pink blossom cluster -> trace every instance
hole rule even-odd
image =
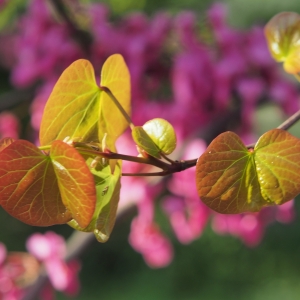
[[[291,114],[299,109],[299,100],[295,86],[284,78],[268,51],[262,28],[256,26],[246,30],[238,30],[229,26],[226,20],[226,7],[222,4],[215,4],[205,13],[206,21],[205,30],[209,38],[203,36],[198,29],[198,16],[193,12],[183,12],[174,18],[165,13],[157,13],[151,19],[141,13],[131,14],[113,23],[110,20],[109,9],[103,5],[95,3],[85,7],[84,12],[90,21],[89,30],[93,40],[90,49],[89,58],[97,71],[108,56],[114,53],[121,53],[129,67],[131,75],[132,91],[133,123],[140,125],[153,118],[160,117],[169,121],[175,127],[179,150],[175,155],[184,154],[179,158],[190,159],[199,157],[206,147],[206,142],[200,137],[215,123],[229,115],[234,107],[237,111],[235,120],[228,118],[227,122],[234,126],[237,133],[247,142],[253,142],[254,112],[260,103],[273,100],[286,114]],[[162,182],[158,180],[126,177],[122,179],[120,208],[135,202],[139,214],[133,219],[129,240],[133,248],[142,254],[146,262],[152,267],[163,267],[171,262],[173,255],[172,245],[155,220],[155,199],[160,198],[160,207],[163,211],[179,241],[185,244],[189,243],[199,237],[211,218],[214,231],[220,234],[230,234],[240,238],[247,246],[255,246],[260,242],[267,224],[275,220],[282,222],[290,222],[293,218],[293,201],[281,206],[263,210],[259,213],[234,216],[212,213],[199,199],[195,185],[195,169],[190,169],[174,175]],[[16,45],[15,53],[1,51],[10,57],[6,60],[11,62],[12,82],[15,86],[27,87],[39,81],[40,85],[31,107],[32,126],[38,131],[44,105],[61,71],[77,58],[82,58],[83,54],[78,43],[73,40],[68,27],[54,18],[45,1],[39,0],[32,0],[17,26],[17,31],[9,37],[12,44]],[[118,142],[119,153],[138,155],[130,135],[126,133]],[[152,171],[149,167],[124,163],[124,172],[139,172]]]
[[[45,268],[51,284],[45,286],[41,293],[41,299],[47,300],[51,300],[55,299],[53,289],[64,292],[66,295],[73,296],[77,294],[79,290],[79,283],[77,278],[77,274],[80,268],[78,261],[73,261],[66,263],[64,259],[66,252],[66,247],[64,238],[52,232],[46,232],[44,235],[39,233],[31,235],[26,244],[29,253],[17,252],[11,252],[7,253],[6,247],[0,242],[0,299],[7,300],[19,300],[23,298],[28,288],[37,280],[39,275],[43,273]]]
[[[64,292],[66,295],[73,296],[79,292],[79,282],[77,276],[80,266],[78,261],[65,262],[66,250],[66,246],[64,238],[61,236],[49,231],[44,234],[36,233],[29,237],[26,246],[28,250],[37,260],[43,264],[49,279],[52,287],[56,290]],[[46,285],[46,289],[43,292],[43,299],[47,299],[51,300],[54,299],[53,289],[49,289]]]
[[[0,138],[9,137],[16,139],[19,137],[19,130],[20,126],[18,118],[12,113],[10,112],[3,112],[1,113],[0,114]]]
[[[8,256],[6,248],[4,244],[0,243],[0,299],[7,300],[17,300],[22,298],[24,294],[22,287],[18,285],[18,279],[24,274],[25,270],[24,266],[22,264],[22,258],[20,254],[20,256],[16,255],[14,261],[8,259]]]

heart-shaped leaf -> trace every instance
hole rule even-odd
[[[115,222],[118,204],[119,200],[120,188],[121,167],[120,162],[116,163],[113,174],[109,164],[103,165],[100,161],[96,168],[91,169],[92,174],[93,173],[95,181],[97,193],[97,202],[95,211],[91,222],[88,226],[84,228],[79,226],[76,220],[71,220],[68,224],[72,227],[78,230],[88,232],[94,232],[96,237],[99,242],[106,242],[109,238],[114,226]],[[91,159],[88,159],[88,162],[91,162]]]
[[[108,147],[114,148],[115,141],[128,125],[126,120],[106,93],[97,86],[93,67],[89,61],[81,59],[76,61],[67,68],[60,77],[51,94],[45,107],[40,130],[40,141],[41,145],[49,145],[55,140],[63,140],[67,137],[84,141],[101,141],[107,132],[107,143]],[[127,113],[130,114],[130,75],[127,67],[121,55],[115,54],[108,58],[108,60],[104,63],[101,74],[101,85],[109,88],[119,101]]]
[[[146,122],[143,126],[143,128],[148,135],[156,145],[162,153],[167,154],[171,154],[174,150],[176,146],[176,135],[173,126],[167,121],[161,118],[156,118]]]
[[[90,62],[84,59],[80,59],[71,64],[62,74],[56,84],[47,102],[45,107],[40,129],[40,141],[41,145],[49,145],[55,140],[63,140],[67,137],[73,138],[80,138],[84,141],[96,141],[98,138],[98,131],[97,126],[99,117],[100,105],[99,99],[100,91],[95,80],[94,70]]]
[[[23,222],[31,225],[40,226],[48,226],[56,224],[62,224],[68,222],[72,217],[62,202],[53,166],[50,158],[42,153],[36,146],[27,141],[20,140],[13,142],[0,152],[0,204],[9,214]]]
[[[84,158],[80,155],[76,149],[61,141],[57,140],[52,143],[50,154],[58,182],[59,189],[61,194],[62,200],[64,204],[71,213],[73,218],[76,220],[81,227],[86,227],[90,223],[95,210],[96,200],[96,192],[94,179],[86,163]]]
[[[258,141],[254,149],[248,150],[237,135],[231,132],[225,132],[214,139],[202,156],[198,159],[196,170],[196,182],[199,195],[202,201],[207,204],[210,208],[220,213],[232,214],[237,213],[258,211],[264,206],[278,204],[282,204],[294,198],[300,191],[300,140],[283,130],[275,129],[264,134]]]
[[[286,72],[293,74],[297,74],[300,70],[300,15],[296,13],[292,12],[284,12],[276,15],[269,21],[265,27],[265,34],[268,44],[271,53],[274,59],[279,62],[284,62],[284,68]]]

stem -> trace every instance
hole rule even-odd
[[[276,128],[278,129],[287,130],[291,127],[298,121],[300,120],[300,110],[299,110],[291,116],[281,124]],[[256,143],[253,143],[246,146],[249,150],[249,148],[254,148]]]
[[[39,146],[38,149],[41,150],[50,150],[51,146],[52,145],[47,145],[45,146]]]
[[[148,173],[123,173],[122,176],[165,176],[173,173],[180,172],[187,169],[195,166],[197,162],[197,159],[190,160],[184,161],[185,160],[178,161],[174,161],[170,164],[151,156],[147,157],[140,157],[127,155],[111,152],[101,152],[94,150],[87,149],[81,148],[75,148],[82,154],[91,155],[103,157],[109,159],[117,159],[138,163],[150,165],[157,167],[164,170],[160,172]]]
[[[86,56],[89,56],[92,43],[93,40],[91,35],[86,31],[83,30],[79,28],[74,20],[67,11],[67,10],[62,0],[48,0],[52,5],[60,16],[65,21],[69,28],[71,32],[73,38],[78,44],[84,52]]]
[[[134,125],[131,119],[127,113],[117,99],[110,90],[109,88],[102,86],[100,86],[100,89],[106,93],[111,99],[118,108],[128,123],[131,129],[135,128],[134,127]]]
[[[287,130],[295,124],[300,118],[300,110],[299,110],[295,113],[280,125],[276,128],[280,129]]]

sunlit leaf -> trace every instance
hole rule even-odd
[[[78,153],[76,149],[61,141],[56,140],[52,143],[50,155],[54,168],[57,177],[59,189],[61,194],[62,200],[64,204],[81,227],[86,227],[91,221],[95,209],[96,201],[96,192],[93,175],[91,173],[83,157]]]
[[[93,173],[96,186],[97,194],[97,202],[96,207],[91,223],[87,227],[83,228],[79,226],[75,220],[71,220],[68,224],[72,227],[78,230],[88,232],[94,232],[96,237],[99,242],[106,242],[109,238],[114,226],[115,222],[117,209],[119,200],[120,188],[121,167],[119,161],[115,166],[114,172],[113,174],[109,164],[103,166],[100,161],[96,168],[91,169],[92,173]]]
[[[167,154],[171,154],[174,150],[176,146],[176,135],[173,127],[170,123],[163,119],[159,118],[155,118],[147,122],[143,125],[143,128],[148,135],[157,146],[162,153]]]
[[[202,201],[207,204],[210,208],[218,212],[228,214],[259,211],[263,207],[268,205],[281,204],[290,200],[300,193],[300,141],[284,130],[274,129],[264,134],[257,143],[254,149],[248,150],[237,135],[231,132],[227,132],[220,135],[210,144],[205,152],[198,160],[196,170],[196,182],[199,195]]]
[[[9,145],[0,152],[0,204],[9,214],[23,222],[31,225],[40,226],[48,226],[56,224],[60,224],[68,222],[71,218],[70,214],[66,209],[62,202],[53,166],[49,157],[45,155],[35,146],[27,141],[21,140],[17,140]]]
[[[41,145],[49,145],[55,140],[64,140],[67,136],[71,139],[79,139],[82,141],[101,141],[107,132],[107,145],[114,150],[114,143],[118,136],[125,130],[128,125],[123,116],[115,105],[105,92],[101,90],[96,83],[94,70],[90,62],[83,59],[76,61],[67,68],[60,77],[55,86],[46,104],[42,120],[40,131],[40,141]],[[112,56],[104,63],[101,74],[101,85],[109,88],[117,98],[129,115],[130,113],[130,77],[128,69],[121,55],[116,54]]]
[[[139,126],[135,126],[132,130],[132,137],[138,147],[143,150],[147,153],[157,158],[160,158],[160,150],[158,147],[146,132],[143,127]]]
[[[300,140],[283,130],[275,129],[263,135],[258,141],[255,147],[255,161],[258,177],[260,182],[261,192],[266,201],[273,202],[277,204],[281,204],[292,199],[300,193]]]
[[[104,64],[101,73],[101,78],[100,85],[109,88],[129,116],[131,113],[131,106],[130,101],[131,97],[130,78],[130,74],[122,55],[116,54],[109,57]],[[106,93],[101,93],[101,111],[99,121],[99,141],[102,141],[105,133],[107,133],[107,143],[109,148],[113,148],[116,139],[122,134],[129,124],[117,107]]]
[[[284,62],[284,68],[286,72],[293,74],[297,74],[300,70],[300,15],[296,13],[292,12],[284,12],[276,15],[269,21],[265,27],[265,34],[268,44],[271,53],[275,60],[279,62]]]
[[[225,132],[214,139],[202,156],[198,159],[196,170],[196,182],[199,195],[202,201],[212,209],[218,212],[230,214],[248,211],[257,211],[266,203],[261,195],[258,180],[255,169],[253,152],[249,152],[240,139],[234,132]]]
[[[97,126],[99,117],[100,103],[99,99],[100,91],[96,83],[95,78],[94,70],[90,62],[86,60],[80,59],[71,64],[62,74],[56,84],[46,104],[40,129],[40,141],[41,145],[49,145],[55,140],[62,140],[69,136],[71,139],[80,138],[84,141],[96,141],[98,138],[98,131]]]

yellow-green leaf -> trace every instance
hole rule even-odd
[[[143,128],[148,135],[156,145],[162,153],[167,154],[167,155],[172,153],[176,147],[176,135],[173,126],[167,121],[161,118],[156,118],[151,120],[150,120],[143,125]]]
[[[130,74],[123,57],[119,54],[115,54],[107,59],[102,68],[100,86],[109,88],[126,112],[130,117],[131,109],[130,99],[131,95],[130,80]],[[99,121],[99,141],[102,141],[105,133],[107,133],[107,143],[109,148],[113,148],[116,139],[122,134],[129,124],[117,107],[112,101],[108,95],[104,91],[101,95],[100,116]]]
[[[104,163],[104,164],[99,161],[98,165],[94,168],[91,169],[91,171],[94,176],[97,194],[97,201],[95,210],[92,219],[90,223],[87,227],[80,227],[76,220],[71,220],[68,224],[72,227],[78,230],[88,232],[94,232],[96,237],[99,242],[106,242],[109,238],[112,231],[115,223],[117,210],[119,199],[121,184],[120,186],[121,168],[121,162],[118,161],[115,166],[113,174],[109,164]],[[89,158],[87,163],[91,163],[91,158]]]
[[[40,129],[40,141],[41,145],[49,145],[55,140],[63,140],[67,137],[73,138],[79,138],[83,141],[97,141],[98,137],[98,128],[97,126],[99,118],[100,105],[99,97],[101,92],[95,81],[95,77],[94,70],[90,62],[84,59],[80,59],[71,64],[62,74],[56,84],[46,104]]]
[[[93,141],[97,142],[101,141],[107,132],[107,143],[108,147],[114,150],[114,144],[119,135],[122,134],[128,125],[125,119],[113,102],[107,95],[96,83],[94,70],[90,62],[83,59],[76,61],[67,68],[60,77],[55,86],[51,94],[45,107],[40,130],[40,141],[41,145],[49,145],[55,140],[63,140],[68,137],[73,140],[76,139],[89,142]],[[108,58],[108,60],[104,63],[101,74],[101,85],[109,88],[117,98],[128,114],[130,114],[130,77],[128,69],[121,55],[115,54]]]
[[[255,159],[256,169],[260,183],[261,191],[262,195],[266,201],[278,204],[282,204],[292,199],[300,193],[300,140],[290,134],[286,131],[277,129],[274,129],[261,136],[255,147]]]
[[[285,63],[283,65],[285,70],[287,73],[296,74],[300,71],[300,15],[296,13],[292,12],[284,12],[276,15],[269,21],[265,27],[265,34],[271,54],[276,61]]]
[[[132,137],[138,147],[143,150],[150,155],[156,157],[156,158],[160,158],[160,150],[153,140],[150,137],[144,129],[143,127],[139,126],[135,126],[132,130]]]

